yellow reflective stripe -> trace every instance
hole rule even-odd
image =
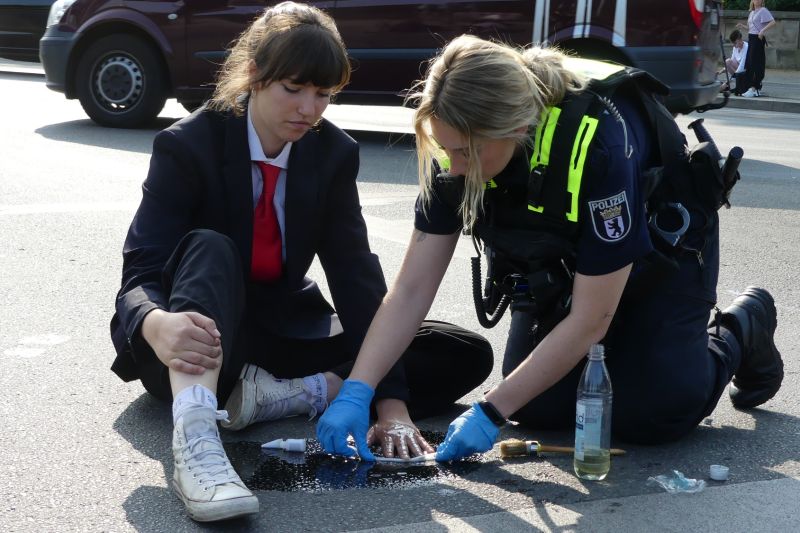
[[[534,134],[534,146],[533,153],[530,160],[529,166],[529,170],[533,169],[537,164],[538,160],[542,134],[549,112],[549,108],[544,108],[542,112]]]
[[[534,151],[529,164],[529,172],[537,166],[541,165],[545,166],[549,165],[549,157],[554,133],[562,109],[553,106],[544,109],[535,133],[534,144]],[[543,213],[543,206],[535,206],[528,204],[528,210],[538,213]]]
[[[497,185],[493,178],[489,180],[489,181],[485,183],[485,189],[492,189],[497,188]]]
[[[582,119],[576,138],[573,145],[568,175],[567,191],[571,193],[571,200],[570,211],[566,213],[566,218],[573,222],[577,222],[578,218],[578,204],[580,188],[582,179],[585,160],[587,156],[588,149],[598,124],[598,119],[590,117],[585,115]]]
[[[535,132],[534,143],[534,151],[530,160],[529,171],[538,165],[548,166],[549,162],[549,158],[553,135],[562,109],[556,107],[544,108]]]
[[[549,165],[549,157],[553,136],[561,111],[561,109],[557,107],[553,107],[550,112],[544,134],[542,140],[542,144],[540,150],[540,156],[539,163],[546,166]]]

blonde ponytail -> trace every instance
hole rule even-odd
[[[562,101],[568,92],[573,93],[582,91],[586,85],[586,79],[579,74],[566,69],[563,65],[565,54],[556,48],[531,47],[523,51],[522,56],[526,65],[533,73],[539,81],[545,106],[553,106]]]

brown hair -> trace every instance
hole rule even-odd
[[[220,111],[231,110],[239,116],[244,112],[245,105],[241,97],[257,85],[288,78],[299,84],[310,83],[321,88],[330,88],[334,94],[347,84],[350,78],[350,68],[344,44],[332,18],[317,8],[303,4],[287,1],[269,8],[244,31],[234,44],[220,71],[215,91],[207,107]],[[255,70],[251,70],[251,60],[255,65]]]

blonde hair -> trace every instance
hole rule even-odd
[[[419,169],[419,179],[424,211],[429,206],[432,196],[432,171],[438,155],[441,160],[441,150],[429,131],[429,121],[434,118],[453,128],[467,140],[467,165],[464,194],[459,209],[465,229],[471,228],[476,220],[482,205],[485,182],[481,172],[477,147],[479,139],[497,139],[512,138],[521,143],[530,143],[530,129],[536,126],[544,109],[561,101],[568,92],[578,92],[586,88],[587,80],[563,67],[564,54],[557,49],[534,46],[525,50],[463,34],[450,42],[430,64],[425,80],[418,82],[408,100],[417,106],[414,116]]]
[[[755,7],[755,2],[754,0],[750,0],[749,7],[749,11],[753,11]],[[766,7],[766,0],[763,0],[762,3],[761,7]]]
[[[251,91],[254,86],[288,78],[299,84],[311,83],[319,87],[330,88],[334,94],[348,83],[350,78],[350,67],[344,44],[332,18],[315,7],[286,1],[269,8],[246,29],[236,41],[220,71],[215,91],[207,107],[220,111],[231,110],[239,116],[244,112],[245,104],[241,97]],[[250,68],[254,62],[255,70]]]

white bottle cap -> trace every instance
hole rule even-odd
[[[723,465],[712,464],[710,467],[709,475],[712,480],[721,481],[727,481],[729,474],[729,468]]]

